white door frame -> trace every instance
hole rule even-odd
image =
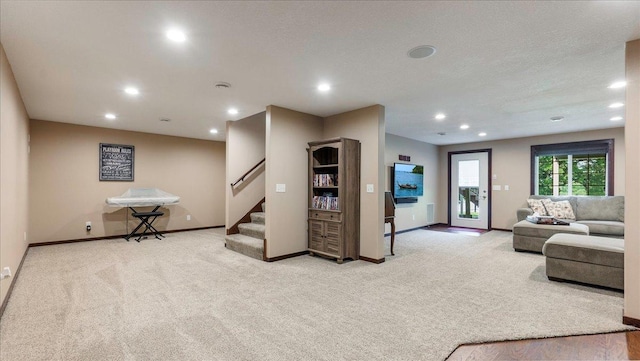
[[[492,149],[477,149],[479,150],[460,151],[448,153],[448,213],[447,222],[450,227],[452,224],[452,206],[451,208],[453,194],[452,193],[452,156],[455,155],[475,153],[487,153],[488,162],[487,167],[487,229],[491,230],[491,211],[492,199],[491,195],[492,185]]]

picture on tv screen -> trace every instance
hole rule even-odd
[[[423,166],[419,165],[400,163],[395,163],[394,168],[394,197],[399,198],[423,196]]]

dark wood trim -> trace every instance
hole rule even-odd
[[[29,249],[29,246],[27,246],[17,269],[12,277],[10,285],[1,306],[0,307],[0,318],[1,318],[6,308],[12,292],[18,278],[25,259]]]
[[[367,257],[361,255],[360,254],[359,259],[364,261],[373,263],[378,264],[385,262],[385,258],[384,257],[380,259],[375,259]]]
[[[308,255],[309,253],[309,251],[300,251],[302,252],[298,252],[284,255],[270,258],[265,257],[264,261],[265,260],[267,262],[273,262],[304,255]]]
[[[535,183],[534,179],[535,169],[535,158],[539,152],[546,151],[550,149],[556,150],[560,153],[569,152],[577,148],[584,148],[600,144],[604,147],[606,146],[609,159],[607,166],[607,196],[614,196],[615,170],[615,139],[611,138],[609,139],[602,139],[594,140],[552,144],[532,145],[530,153],[530,194],[535,195]]]
[[[495,230],[508,232],[512,232],[512,230],[510,229],[496,228],[492,228],[489,230]]]
[[[477,153],[488,153],[488,183],[487,190],[489,199],[488,200],[487,229],[487,230],[491,230],[492,218],[492,148],[487,148],[485,149],[480,149],[460,151],[456,151],[448,152],[448,183],[447,181],[448,188],[447,192],[448,196],[447,198],[448,202],[447,207],[448,211],[447,218],[447,225],[451,226],[451,185],[452,155],[464,154]]]
[[[428,228],[428,227],[436,225],[437,224],[431,224],[433,225],[428,225],[416,227],[408,229],[397,231],[395,232],[396,236],[398,234],[405,233],[417,230],[423,229],[423,230]],[[390,236],[392,234],[390,233],[386,233],[385,232],[384,237]]]
[[[124,238],[127,234],[121,234],[123,235],[118,235],[98,237],[90,238],[74,239],[54,241],[42,242],[30,243],[28,247],[35,247],[53,245],[82,242],[92,241],[107,240],[111,239]]]
[[[251,221],[251,216],[250,218],[251,213],[257,212],[261,212],[262,211],[261,204],[265,202],[267,198],[261,198],[263,199],[259,202],[231,227],[226,230],[226,234],[229,235],[234,234],[238,234],[239,230],[238,225],[242,223],[250,223]]]
[[[260,161],[245,173],[234,182],[231,183],[230,186],[233,187],[235,186],[242,181],[244,181],[245,177],[255,170],[256,169],[261,165],[266,162],[266,158],[264,158]]]
[[[399,234],[406,233],[417,230],[424,229],[429,226],[419,226],[421,227],[416,227],[408,229],[397,231],[396,230],[396,235]]]
[[[35,247],[61,244],[82,242],[93,241],[105,240],[123,238],[128,235],[124,234],[116,235],[99,237],[78,239],[74,239],[55,241],[44,242],[30,243],[28,247]],[[193,228],[184,229],[166,230],[162,230],[161,233],[171,233],[193,231],[209,229],[222,228],[225,226],[223,225],[218,225],[216,226],[199,227]]]
[[[639,328],[640,328],[640,320],[638,319],[626,316],[623,316],[623,324],[633,326]]]

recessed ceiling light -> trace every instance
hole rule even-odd
[[[439,113],[435,115],[435,119],[440,120],[445,119],[446,117],[446,115],[442,113]]]
[[[228,114],[233,115],[237,115],[239,113],[238,109],[234,108],[229,108],[227,112]]]
[[[619,103],[614,103],[610,105],[609,104],[609,108],[619,108],[624,106],[624,103],[617,102]]]
[[[487,135],[487,133],[485,132],[481,132],[477,134],[479,135],[477,136],[483,137]]]
[[[411,49],[408,52],[408,56],[415,59],[419,59],[429,57],[436,53],[436,48],[432,46],[428,45],[422,45]]]
[[[469,128],[469,125],[465,124],[463,124],[460,126],[460,130],[461,129],[465,130]]]
[[[619,116],[614,117],[610,118],[610,121],[619,121],[623,119],[623,117]]]
[[[627,83],[625,82],[627,81],[617,81],[619,82],[615,82],[608,86],[608,88],[612,89],[616,89],[625,87]]]
[[[139,90],[137,88],[133,87],[128,87],[124,89],[125,92],[130,95],[137,95],[139,94]]]
[[[564,120],[564,117],[562,116],[555,116],[550,118],[550,120],[553,122],[558,122]]]
[[[185,33],[177,29],[171,29],[166,32],[167,39],[168,38],[173,41],[178,42],[182,42],[186,41],[186,37]]]
[[[331,90],[331,86],[329,84],[325,83],[318,85],[317,89],[320,91],[325,92]]]
[[[103,116],[107,119],[111,119],[110,120],[116,119],[116,115],[115,115],[111,113],[108,113]]]
[[[218,132],[218,130],[214,128],[212,128],[211,130],[210,128],[210,133],[213,134],[217,134]]]

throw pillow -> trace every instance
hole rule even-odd
[[[547,211],[548,215],[552,216],[555,218],[571,220],[576,220],[575,214],[571,205],[567,200],[560,201],[554,202],[549,199],[544,199],[542,202]]]
[[[527,201],[531,209],[540,216],[547,216],[548,214],[541,199],[528,199]],[[544,200],[548,200],[550,199],[546,199]]]

